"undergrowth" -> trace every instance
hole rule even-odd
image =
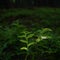
[[[56,8],[35,8],[37,9],[33,8],[35,9],[14,9],[4,10],[2,14],[0,14],[0,18],[1,16],[0,21],[0,60],[60,60],[60,57],[58,57],[60,54],[60,20],[59,22],[60,18],[60,14],[59,9],[60,11],[59,7],[58,9]]]

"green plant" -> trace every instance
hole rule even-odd
[[[60,24],[59,26],[60,20],[59,22],[60,18],[60,14],[59,10],[60,10],[59,8],[56,8],[56,11],[54,7],[53,9],[51,8],[46,9],[48,8],[37,8],[32,10],[26,9],[12,9],[4,10],[4,12],[0,14],[0,60],[14,60],[15,58],[14,59],[11,57],[17,57],[14,55],[20,56],[18,57],[23,56],[18,54],[23,54],[25,58],[25,59],[30,60],[28,59],[30,55],[32,58],[32,60],[41,60],[39,59],[35,59],[35,57],[38,58],[41,56],[43,57],[41,58],[47,58],[45,57],[49,58],[47,56],[52,56],[51,59],[52,59],[53,56],[51,55],[55,55],[56,52],[58,56],[58,54],[57,52],[59,52],[60,54]],[[20,37],[24,35],[25,35],[27,36],[24,37]],[[20,58],[17,58],[17,60],[20,60]],[[32,36],[30,37],[28,39],[28,36]],[[44,28],[44,27],[48,27],[49,28]],[[19,38],[16,36],[20,36]],[[29,47],[28,49],[28,45],[30,45]],[[43,60],[45,59],[40,59]],[[20,51],[19,49],[20,47]],[[23,58],[22,60],[24,60]],[[51,60],[49,59],[47,59],[49,60]],[[29,13],[26,13],[27,12]],[[18,20],[15,20],[16,19]],[[23,41],[25,42],[22,42]],[[27,42],[29,43],[26,43]]]
[[[30,32],[26,31],[22,32],[24,34],[18,37],[21,38],[25,38],[25,40],[21,39],[20,42],[25,43],[27,45],[19,49],[22,50],[26,50],[27,55],[26,56],[25,60],[27,60],[27,58],[30,53],[30,47],[36,43],[33,41],[29,41],[29,38],[31,38],[35,35]]]
[[[19,49],[21,50],[25,50],[27,54],[26,55],[25,60],[27,60],[28,55],[30,55],[32,53],[33,57],[35,55],[33,54],[35,53],[31,52],[30,48],[31,50],[31,47],[35,45],[35,46],[41,41],[44,39],[50,39],[51,37],[51,36],[45,34],[45,31],[46,32],[52,31],[52,30],[48,28],[45,28],[41,30],[36,30],[38,31],[34,33],[27,31],[20,32],[23,34],[17,37],[21,38],[20,39],[20,42],[25,43],[23,44],[27,44],[25,45]],[[33,37],[34,37],[37,32],[39,34],[35,36],[37,36],[37,37],[34,41]],[[31,40],[28,39],[32,38],[31,39]],[[34,59],[34,57],[31,58]],[[44,33],[45,35],[43,36]]]

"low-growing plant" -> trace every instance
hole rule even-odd
[[[26,55],[25,60],[27,60],[28,56],[31,55],[32,55],[32,60],[34,60],[34,56],[33,58],[34,54],[35,53],[31,51],[31,47],[35,45],[35,46],[39,44],[38,43],[44,39],[51,39],[52,38],[51,35],[50,36],[48,32],[51,31],[52,31],[52,30],[48,28],[43,28],[45,29],[37,30],[37,31],[33,33],[28,31],[24,31],[20,33],[23,35],[17,36],[20,38],[20,42],[21,42],[26,45],[24,45],[24,46],[19,49],[21,50],[25,50],[26,51]],[[35,35],[37,38],[34,38]],[[47,33],[48,33],[48,34],[47,35]],[[36,46],[36,48],[37,48],[37,47]]]

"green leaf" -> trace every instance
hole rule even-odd
[[[25,34],[30,34],[32,32],[26,31],[21,32]]]
[[[21,48],[20,49],[20,50],[24,50],[28,51],[28,48],[27,47],[23,47]]]
[[[41,36],[41,39],[47,39],[47,36]]]
[[[53,31],[49,28],[45,28],[43,29],[42,29],[41,33],[46,33],[44,32]]]
[[[24,35],[20,36],[17,37],[22,38],[26,36]]]
[[[27,43],[27,41],[25,40],[19,40],[23,43]]]
[[[41,40],[41,38],[37,38],[36,41],[36,42],[40,42]]]
[[[28,48],[29,47],[35,44],[35,42],[32,42],[28,44]]]
[[[41,39],[49,39],[53,37],[50,36],[41,36]]]
[[[27,38],[30,38],[34,36],[34,34],[29,34]]]

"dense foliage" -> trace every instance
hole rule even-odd
[[[20,10],[22,9],[18,10],[4,10],[0,16],[1,17],[0,20],[0,60],[60,60],[59,54],[60,56],[60,26],[59,28],[60,24],[60,16],[59,18],[60,14],[59,9],[48,9],[48,12],[46,8],[45,11],[42,7],[41,9],[31,10]],[[26,13],[27,12],[29,13]]]

